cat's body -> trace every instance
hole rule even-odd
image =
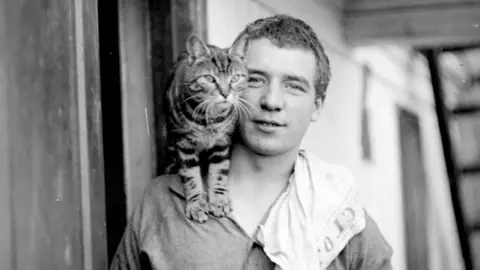
[[[240,93],[246,89],[248,73],[243,61],[244,54],[246,49],[246,40],[238,40],[228,49],[221,49],[215,46],[205,44],[193,34],[187,42],[187,52],[180,56],[174,69],[174,75],[166,94],[166,109],[167,155],[172,160],[167,169],[167,173],[178,173],[183,182],[186,198],[186,213],[189,218],[199,222],[205,222],[208,218],[207,213],[211,212],[215,217],[222,217],[231,211],[230,199],[227,187],[227,180],[230,163],[230,152],[231,138],[241,114],[245,111],[245,107],[241,102]],[[207,171],[207,190],[205,190],[201,171]],[[202,164],[208,168],[201,168]]]

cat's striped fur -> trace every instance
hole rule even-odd
[[[186,198],[186,213],[189,218],[199,222],[205,222],[208,218],[208,212],[217,217],[225,216],[231,209],[230,199],[227,187],[227,181],[230,163],[230,151],[231,137],[240,116],[248,110],[240,95],[246,89],[248,73],[243,61],[247,43],[245,38],[239,39],[228,49],[221,49],[215,46],[206,44],[194,34],[187,41],[187,51],[179,57],[175,66],[172,80],[166,94],[166,101],[167,155],[173,160],[167,169],[167,173],[178,173],[183,182]],[[207,171],[207,193],[205,190],[202,175],[203,170]],[[201,169],[201,164],[207,167]]]

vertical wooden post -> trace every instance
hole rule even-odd
[[[119,0],[119,30],[121,77],[123,137],[125,180],[127,199],[127,216],[131,214],[133,208],[138,201],[148,183],[154,176],[156,159],[154,158],[155,148],[155,133],[153,115],[153,89],[151,63],[150,42],[148,0]]]
[[[75,11],[74,15],[77,95],[79,155],[81,186],[81,192],[83,247],[83,261],[85,270],[102,269],[107,269],[106,217],[105,212],[105,192],[102,129],[99,58],[99,45],[97,0],[75,0]]]
[[[8,92],[9,86],[8,82],[9,78],[9,62],[10,55],[8,49],[8,43],[6,38],[0,38],[0,215],[1,219],[0,226],[0,256],[0,264],[3,268],[8,270],[13,268],[12,233],[12,217],[11,194],[11,182],[9,163],[9,153],[8,138],[9,134],[8,115]],[[6,1],[0,1],[0,37],[7,37],[7,18]]]
[[[438,51],[433,49],[426,49],[420,52],[425,56],[428,63],[430,74],[433,94],[434,96],[436,113],[441,137],[442,145],[451,193],[452,203],[454,211],[459,240],[465,265],[465,270],[472,270],[473,266],[471,253],[471,249],[465,220],[463,212],[462,202],[459,191],[459,176],[458,169],[455,164],[453,148],[450,136],[448,117],[448,112],[445,105],[444,90],[442,84],[438,61]]]
[[[101,130],[100,94],[98,64],[97,0],[44,1],[6,0],[0,2],[0,37],[0,49],[0,174],[1,204],[0,208],[2,220],[0,228],[1,240],[0,269],[106,269],[106,261],[103,165]]]

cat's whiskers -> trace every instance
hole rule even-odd
[[[237,104],[241,112],[241,117],[244,117],[244,119],[247,119],[253,115],[253,113],[256,109],[254,105],[249,101],[243,98],[239,97],[238,100],[239,101]]]
[[[208,105],[209,101],[208,99],[199,103],[195,108],[192,113],[192,117],[196,120],[199,116],[200,118],[200,112],[202,112],[207,105]]]
[[[195,95],[193,95],[181,101],[181,103],[184,103],[190,100],[191,99],[197,98],[199,96]]]
[[[240,118],[241,121],[244,121],[250,118],[254,114],[243,104],[242,103],[239,107],[241,111]]]
[[[235,107],[234,107],[238,116],[241,121],[248,118],[248,112],[246,110],[244,105],[240,103],[237,103]]]
[[[247,108],[248,106],[254,110],[256,110],[255,105],[246,99],[241,97],[238,97],[239,102],[246,106]]]
[[[236,105],[234,105],[233,108],[233,112],[229,115],[228,119],[233,119],[231,118],[235,117],[241,118],[241,113],[242,115],[241,109]]]
[[[209,98],[203,101],[199,104],[197,106],[192,113],[193,118],[196,119],[200,117],[202,112],[204,113],[205,120],[207,123],[208,125],[209,121],[209,117],[208,112],[213,103],[213,98]]]
[[[205,111],[206,117],[206,122],[208,126],[210,123],[210,118],[211,118],[213,122],[214,117],[213,116],[210,112],[212,110],[215,103],[213,102],[213,98],[210,98],[209,101],[210,101]]]

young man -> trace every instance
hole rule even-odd
[[[278,15],[253,22],[240,35],[248,34],[249,38],[246,60],[249,72],[249,86],[243,95],[256,109],[250,119],[240,123],[237,142],[233,146],[229,176],[229,189],[232,201],[233,212],[225,218],[211,218],[203,225],[185,218],[183,188],[177,176],[162,176],[152,182],[133,214],[111,265],[111,269],[273,269],[285,269],[391,269],[391,249],[381,234],[376,224],[352,198],[353,183],[345,172],[322,162],[299,149],[301,141],[310,123],[318,119],[330,78],[329,61],[313,30],[303,21],[284,15]]]

